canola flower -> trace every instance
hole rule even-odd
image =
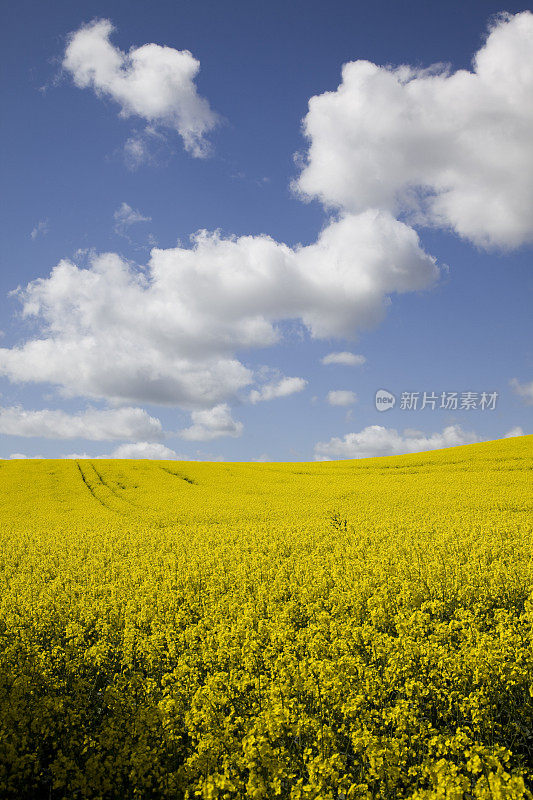
[[[143,461],[0,461],[0,797],[37,800],[283,799],[288,800],[512,800],[533,797],[533,558],[531,516],[532,436],[407,456],[308,464],[225,464]]]

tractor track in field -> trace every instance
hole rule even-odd
[[[186,476],[181,473],[175,472],[163,466],[158,467],[165,472],[191,485],[198,485],[195,480]]]
[[[88,490],[95,500],[101,505],[108,510],[112,511],[115,513],[119,513],[114,509],[109,506],[98,497],[88,480],[79,463],[76,460],[76,465],[79,471],[82,480]]]
[[[107,503],[99,496],[95,490],[95,486],[91,482],[86,472],[84,472],[79,462],[76,460],[76,464],[81,476],[83,482],[95,500],[107,510],[122,516],[129,516],[125,511],[118,508],[115,508]],[[94,465],[90,464],[93,468],[94,472],[98,477],[98,472],[94,469]],[[98,481],[101,486],[105,487],[105,483]]]
[[[128,498],[125,497],[106,482],[102,476],[91,461],[90,464],[95,473],[98,478],[99,482],[121,501],[127,503],[132,506],[136,508],[142,509],[142,506],[141,506]]]

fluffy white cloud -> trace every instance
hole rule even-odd
[[[139,442],[120,445],[109,455],[100,456],[99,458],[132,459],[143,459],[186,460],[186,457],[178,454],[173,450],[162,444],[143,441]]]
[[[526,383],[520,383],[515,377],[509,382],[516,394],[523,398],[525,405],[533,405],[533,381]]]
[[[285,377],[277,381],[267,384],[259,390],[251,390],[249,397],[250,402],[255,403],[274,399],[287,396],[302,391],[308,383],[305,379],[298,377]]]
[[[180,431],[179,435],[186,440],[199,441],[209,441],[217,438],[229,436],[235,438],[241,436],[243,429],[243,423],[234,421],[231,415],[231,410],[227,404],[220,404],[210,409],[193,411],[191,415],[191,419],[193,424],[189,427]]]
[[[377,425],[371,425],[356,433],[348,433],[343,438],[335,437],[327,442],[318,442],[315,447],[315,455],[318,460],[327,460],[335,458],[344,458],[351,459],[393,455],[410,453],[456,446],[476,442],[479,438],[472,432],[466,432],[458,425],[447,426],[442,432],[427,436],[421,435],[411,435],[419,432],[411,431],[406,435],[399,434],[397,430]]]
[[[123,444],[119,446],[109,454],[93,456],[86,453],[71,453],[62,455],[61,458],[66,459],[143,459],[166,460],[192,460],[185,456],[177,453],[163,444],[143,441],[133,443]],[[9,456],[9,459],[43,459],[47,457],[41,455],[33,456],[29,456],[19,453],[14,453]]]
[[[357,395],[353,391],[347,390],[333,390],[328,392],[327,397],[327,401],[330,405],[337,406],[346,406],[354,404],[357,399]]]
[[[425,436],[423,432],[417,429],[413,428],[405,428],[403,431],[403,435],[404,437],[413,438],[421,437]]]
[[[510,438],[523,436],[525,435],[523,429],[519,426],[515,426],[507,432],[504,436],[504,438]]]
[[[41,324],[40,334],[13,348],[0,348],[0,373],[18,382],[47,382],[60,387],[65,394],[127,402],[179,405],[185,408],[211,407],[233,398],[253,381],[251,372],[233,356],[238,349],[269,346],[280,339],[279,321],[300,318],[313,337],[351,336],[359,329],[375,325],[384,315],[390,293],[420,290],[434,283],[438,273],[434,260],[422,250],[416,232],[385,212],[369,211],[330,222],[313,244],[291,248],[264,235],[223,238],[217,233],[200,232],[193,237],[191,248],[153,249],[147,270],[136,269],[114,253],[97,256],[86,270],[67,260],[60,261],[48,278],[36,280],[17,292],[26,317],[33,317]]]
[[[325,356],[321,360],[322,365],[328,365],[359,366],[367,362],[365,356],[346,351],[340,352],[333,352]]]
[[[92,88],[97,94],[110,97],[121,106],[121,116],[128,117],[134,115],[142,118],[151,125],[162,125],[175,129],[183,139],[186,149],[195,156],[204,156],[208,150],[204,135],[216,125],[217,117],[211,109],[206,99],[198,95],[194,81],[200,68],[200,62],[187,50],[180,51],[172,48],[155,44],[147,44],[124,53],[109,41],[114,26],[108,19],[100,19],[85,25],[70,35],[63,59],[63,67],[71,74],[76,85],[81,88]]]
[[[441,64],[425,70],[406,66],[384,67],[362,60],[344,64],[341,83],[337,90],[313,97],[303,125],[310,146],[304,168],[295,185],[303,196],[319,198],[324,204],[353,212],[374,206],[395,214],[406,213],[419,222],[452,228],[460,235],[482,246],[516,246],[533,240],[533,45],[533,14],[528,11],[514,15],[502,14],[494,23],[484,46],[475,54],[472,71],[462,70],[452,72]]]
[[[357,215],[347,215],[329,224],[321,233],[316,243],[297,249],[294,253],[294,273],[298,280],[296,294],[285,294],[285,301],[292,302],[294,310],[290,316],[299,316],[315,338],[352,337],[357,329],[371,327],[383,319],[388,296],[393,292],[401,293],[426,288],[435,281],[438,273],[434,260],[421,249],[417,234],[413,229],[397,221],[389,213],[370,210]]]
[[[123,235],[128,227],[134,224],[151,221],[151,217],[146,217],[137,210],[134,209],[125,202],[123,202],[119,208],[114,212],[115,227],[114,225],[115,232]]]
[[[124,408],[101,410],[90,408],[83,412],[72,414],[59,410],[49,410],[29,411],[18,406],[0,408],[0,434],[28,437],[38,437],[58,439],[83,438],[89,440],[125,440],[142,438],[153,441],[163,438],[161,422],[140,408]]]

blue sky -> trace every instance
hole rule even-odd
[[[481,2],[415,3],[171,3],[159,2],[23,2],[5,9],[2,162],[4,192],[0,289],[0,457],[87,455],[205,458],[231,460],[304,460],[386,455],[532,432],[533,369],[531,325],[533,214],[533,15],[524,7]],[[394,409],[377,411],[374,394],[381,388],[396,395]],[[458,393],[458,409],[441,408],[441,394]],[[401,407],[405,392],[420,394],[416,410]],[[424,392],[438,394],[437,407],[421,409]],[[461,394],[476,392],[476,408],[461,408]],[[495,408],[480,408],[482,393],[497,393]]]

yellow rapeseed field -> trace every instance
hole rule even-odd
[[[23,800],[161,800],[169,798],[284,798],[292,800],[437,800],[533,798],[533,661],[532,436],[407,456],[326,463],[223,464],[168,461],[50,460],[0,462],[0,521],[0,798]]]

